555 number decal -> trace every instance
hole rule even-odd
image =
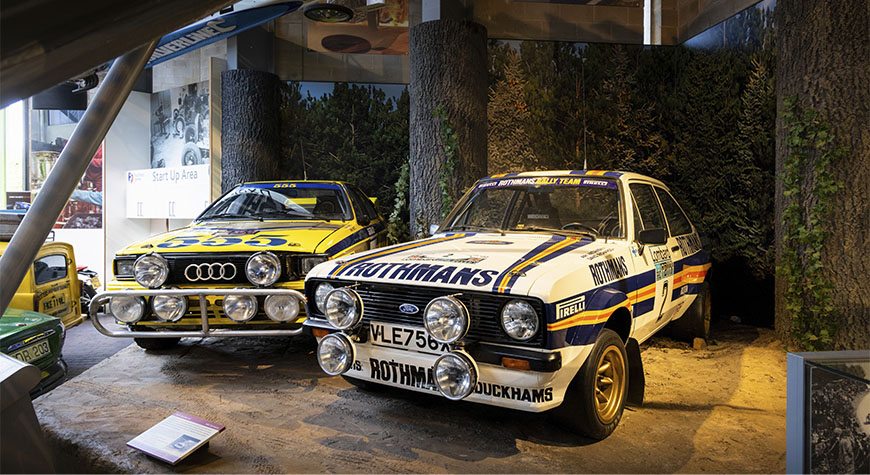
[[[157,245],[158,248],[163,248],[172,249],[198,245],[213,247],[231,246],[241,244],[257,247],[275,247],[284,245],[288,243],[287,239],[280,235],[260,234],[245,238],[217,236],[210,235],[178,237],[171,238]]]

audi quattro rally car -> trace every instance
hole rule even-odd
[[[93,316],[104,303],[118,323],[127,325],[129,331],[106,330],[96,318],[92,319],[99,332],[113,337],[134,337],[137,344],[145,349],[160,349],[172,346],[183,336],[291,335],[300,333],[305,315],[303,288],[305,274],[318,263],[382,245],[386,238],[385,225],[372,200],[354,185],[329,181],[277,181],[240,184],[211,204],[188,226],[132,244],[116,254],[113,264],[114,279],[108,283],[108,292],[95,297],[90,307]]]
[[[560,421],[571,429],[599,439],[608,436],[619,422],[628,391],[629,372],[626,345],[633,349],[672,320],[688,322],[684,326],[702,333],[709,329],[709,300],[706,279],[711,261],[689,219],[660,181],[633,173],[590,171],[556,171],[497,175],[480,180],[460,201],[432,237],[318,264],[305,278],[310,316],[305,323],[319,339],[317,355],[320,366],[330,375],[339,375],[364,388],[375,383],[533,412],[555,409]]]

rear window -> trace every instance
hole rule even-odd
[[[67,277],[67,272],[66,257],[61,254],[44,256],[36,260],[33,265],[33,274],[36,285],[39,285]]]

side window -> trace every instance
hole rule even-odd
[[[692,232],[691,224],[686,216],[668,191],[662,188],[656,187],[656,192],[661,202],[670,230],[670,235],[673,236],[688,234]]]
[[[36,260],[33,265],[33,274],[36,285],[40,285],[45,283],[64,278],[67,276],[67,270],[66,257],[61,254],[56,254],[43,257]]]
[[[374,211],[371,201],[360,191],[354,187],[347,187],[353,203],[354,210],[357,216],[357,219],[363,221],[376,219],[377,215]]]
[[[638,183],[629,184],[629,186],[643,223],[643,229],[647,229],[662,228],[667,230],[661,208],[653,190],[651,185]],[[642,229],[636,229],[636,235]]]

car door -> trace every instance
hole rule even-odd
[[[34,310],[46,314],[59,317],[68,328],[82,322],[79,297],[80,292],[75,263],[71,247],[62,243],[51,243],[43,246],[33,263],[32,272],[34,287]]]
[[[360,251],[364,250],[377,248],[385,243],[386,235],[386,229],[382,222],[380,217],[372,202],[360,189],[350,185],[348,189],[359,224],[366,223],[364,227],[371,239],[366,240],[367,246],[360,249]]]
[[[633,307],[635,314],[635,333],[643,340],[667,322],[666,317],[672,306],[673,272],[673,260],[671,247],[677,242],[669,237],[666,245],[644,245],[635,256],[635,267],[638,277],[638,288],[634,295]],[[660,228],[667,232],[667,226],[661,206],[651,184],[642,182],[630,182],[629,187],[635,207],[635,240],[641,230]]]
[[[700,243],[688,218],[671,194],[664,188],[656,186],[654,188],[661,204],[668,225],[669,233],[668,246],[671,252],[674,264],[674,275],[679,275],[682,266],[682,261],[696,252],[700,249]],[[681,312],[685,311],[692,297],[686,293],[687,287],[675,279],[670,304],[664,315],[666,321],[672,320]]]

